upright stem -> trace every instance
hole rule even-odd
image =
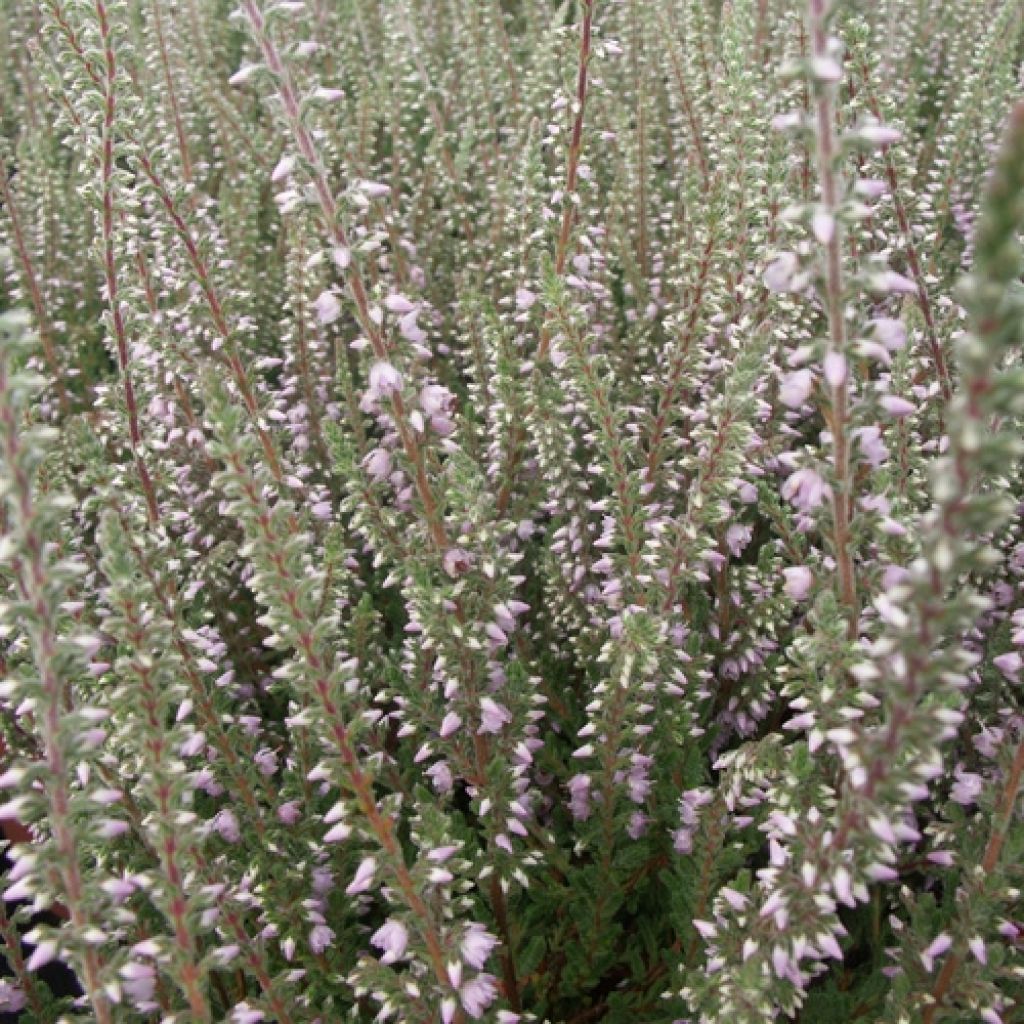
[[[844,286],[842,259],[842,233],[837,215],[840,189],[836,165],[837,149],[835,132],[834,85],[817,82],[815,99],[817,158],[822,210],[831,220],[832,227],[826,247],[826,306],[829,334],[829,353],[846,358],[847,336],[843,304]],[[853,501],[850,459],[848,370],[839,382],[829,385],[830,393],[834,483],[833,498],[833,541],[838,572],[839,598],[847,613],[849,638],[854,639],[858,633],[859,608],[850,534]],[[809,14],[812,54],[816,61],[828,57],[828,38],[825,20],[830,0],[809,0]]]
[[[300,152],[309,169],[323,220],[334,245],[351,252],[348,234],[342,222],[336,199],[328,181],[325,167],[312,135],[302,120],[299,99],[289,71],[268,32],[262,12],[255,0],[244,0],[242,7],[268,68],[275,77],[286,120],[294,136]],[[441,511],[427,477],[425,454],[413,431],[401,392],[395,390],[390,398],[395,423],[406,455],[413,467],[413,477],[432,541],[439,551],[447,550],[448,542]],[[357,320],[370,342],[375,358],[388,362],[389,352],[384,333],[371,316],[369,293],[354,258],[342,276],[356,308]]]
[[[998,802],[989,839],[981,863],[981,878],[989,875],[997,868],[1024,776],[1024,741],[1018,745]],[[932,1024],[936,1014],[940,1009],[962,963],[962,956],[952,952],[944,962],[931,993],[931,1002],[922,1012],[922,1024]]]
[[[564,272],[577,213],[576,196],[586,101],[588,92],[588,69],[591,56],[593,19],[596,0],[581,0],[583,11],[580,32],[580,39],[574,119],[567,159],[566,179],[562,218],[555,253],[555,273],[560,278]],[[550,325],[545,325],[537,351],[537,362],[541,363],[547,358],[552,338]]]
[[[156,524],[160,518],[154,486],[141,452],[141,436],[133,382],[130,370],[130,352],[126,328],[119,299],[114,237],[114,146],[116,107],[116,84],[117,66],[109,21],[104,0],[96,0],[95,8],[104,54],[105,79],[103,84],[104,108],[101,142],[102,214],[102,232],[106,297],[114,329],[118,364],[124,387],[131,448],[145,498],[150,524]]]

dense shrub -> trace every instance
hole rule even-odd
[[[12,846],[0,930],[13,977],[0,985],[0,1006],[31,1021],[510,1022],[964,1022],[1024,1020],[1021,785],[1024,762],[1023,338],[1024,121],[1020,0],[334,0],[1,0],[0,229],[6,245],[0,373],[3,817],[31,830]],[[82,999],[54,996],[36,972],[58,959],[75,969]],[[28,930],[22,950],[17,926],[42,909],[58,914]]]

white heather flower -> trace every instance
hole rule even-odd
[[[408,930],[401,922],[394,919],[389,919],[371,936],[370,943],[382,950],[384,954],[380,960],[385,964],[392,964],[403,957],[407,949],[409,938]]]
[[[329,290],[324,290],[313,303],[313,307],[319,322],[324,325],[331,324],[341,316],[341,304],[337,296]]]

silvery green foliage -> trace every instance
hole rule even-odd
[[[0,0],[0,311],[0,786],[8,854],[0,937],[13,977],[0,983],[0,1007],[32,1021],[437,1022],[983,1022],[1016,1021],[1023,1005],[1020,790],[1024,771],[1024,482],[1023,27],[1019,0],[580,0],[477,3],[466,0]],[[82,998],[53,996],[37,972],[55,958],[74,968]],[[26,924],[39,909],[54,909],[58,926]]]

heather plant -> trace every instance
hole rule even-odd
[[[43,0],[0,0],[0,813],[10,865],[0,903],[0,1008],[32,1021],[326,1024],[330,1021],[743,1024],[767,1021],[1000,1024],[1024,1020],[1024,697],[1024,15],[1019,0]],[[56,995],[38,973],[55,959],[72,967],[82,995]]]

